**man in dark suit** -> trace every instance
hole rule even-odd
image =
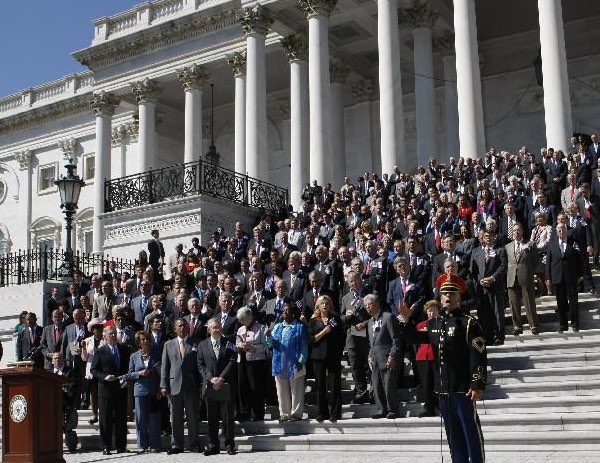
[[[566,224],[558,224],[556,228],[556,239],[551,239],[546,256],[546,274],[548,279],[547,283],[553,285],[556,297],[559,320],[558,332],[561,333],[568,329],[568,319],[571,318],[571,327],[574,332],[579,331],[579,311],[577,285],[583,267],[581,262],[582,258],[580,251],[574,246],[572,240],[568,240]]]
[[[594,256],[594,235],[591,227],[579,213],[578,205],[572,201],[565,212],[561,212],[557,218],[558,223],[563,223],[567,225],[568,231],[568,238],[572,239],[582,253],[582,257],[583,289],[593,294],[597,293],[594,283],[588,256]]]
[[[159,265],[164,263],[165,257],[165,253],[164,248],[162,243],[159,239],[159,230],[152,230],[151,234],[153,238],[152,240],[148,241],[147,247],[149,252],[148,262],[154,270],[156,276],[158,276]]]
[[[77,379],[73,384],[79,388],[72,391],[73,395],[74,405],[78,410],[81,400],[81,387],[83,383],[85,371],[85,364],[81,358],[82,341],[91,334],[87,329],[87,325],[85,317],[85,311],[82,309],[76,309],[73,313],[73,323],[68,325],[65,330],[62,340],[62,345],[61,350],[66,362],[66,366],[71,370],[75,370],[70,374],[77,375]]]
[[[505,300],[506,284],[506,253],[504,248],[493,248],[495,236],[491,230],[486,230],[483,234],[483,247],[475,248],[472,252],[470,266],[470,271],[473,279],[477,285],[480,304],[478,306],[478,317],[484,332],[487,345],[502,345],[504,341],[506,298]]]
[[[368,368],[367,363],[369,348],[369,343],[367,335],[367,327],[369,316],[362,299],[368,294],[368,290],[364,286],[360,273],[351,270],[346,277],[350,288],[349,292],[342,297],[342,310],[341,315],[342,321],[346,329],[346,346],[354,384],[355,384],[355,396],[352,400],[352,404],[369,403],[369,392],[367,389],[367,380]]]
[[[314,310],[316,301],[320,296],[326,295],[333,299],[331,291],[323,285],[323,275],[320,271],[313,270],[308,277],[311,289],[308,289],[305,293],[302,302],[302,315],[307,323],[314,314]],[[337,306],[334,301],[335,310],[338,311]]]
[[[236,380],[237,355],[226,338],[222,336],[221,324],[219,318],[214,318],[208,321],[208,329],[210,336],[199,344],[197,359],[198,369],[203,381],[203,394],[206,400],[208,423],[209,444],[204,452],[206,456],[219,454],[220,448],[218,433],[219,429],[219,421],[222,421],[227,453],[233,456],[236,452],[234,438],[234,392],[237,388],[233,387]],[[210,387],[211,391],[207,391]]]
[[[62,348],[64,328],[63,320],[64,316],[63,312],[59,309],[56,309],[52,314],[52,324],[44,327],[41,339],[41,348],[44,358],[44,369],[51,371],[54,369],[52,362],[52,359],[56,356],[62,355]]]
[[[301,254],[297,252],[291,254],[288,263],[288,270],[284,272],[283,277],[288,289],[287,297],[295,303],[303,299],[307,284],[306,277],[300,270],[301,264]]]
[[[422,318],[422,306],[425,301],[425,292],[423,288],[417,284],[411,282],[409,276],[409,265],[407,259],[403,256],[395,258],[393,266],[398,277],[391,281],[388,288],[386,302],[389,310],[396,318],[399,314],[399,309],[401,304],[406,304],[411,310],[411,319],[418,323]]]
[[[232,309],[233,303],[233,296],[229,293],[224,291],[219,294],[219,311],[215,313],[214,317],[219,319],[221,323],[221,334],[226,340],[235,344],[236,340],[237,331],[239,327],[239,323]]]
[[[188,300],[188,306],[189,314],[184,317],[188,324],[189,328],[189,337],[193,345],[197,345],[201,341],[206,338],[207,333],[206,330],[206,324],[208,320],[208,317],[201,313],[202,305],[202,301],[195,297],[193,297]]]
[[[535,284],[534,280],[536,271],[540,263],[540,257],[536,247],[523,241],[523,226],[516,222],[513,226],[513,241],[505,245],[505,249],[507,257],[507,284],[509,304],[511,309],[513,324],[513,332],[514,336],[522,334],[523,328],[521,314],[521,301],[523,303],[532,335],[539,335],[539,324],[535,301]]]
[[[40,349],[43,328],[37,325],[37,318],[35,312],[29,312],[26,316],[26,322],[27,326],[19,332],[16,342],[16,356],[18,361],[30,359],[34,361],[37,368],[43,368],[44,364],[44,357]]]
[[[536,206],[532,208],[529,214],[528,221],[529,231],[536,227],[535,214],[541,212],[546,214],[547,220],[548,225],[555,225],[556,223],[557,207],[552,204],[548,204],[548,195],[542,191],[537,194],[537,202]]]
[[[161,393],[164,398],[168,396],[171,408],[171,419],[173,431],[171,442],[171,448],[167,451],[167,455],[182,453],[184,449],[184,418],[187,422],[188,434],[188,448],[193,451],[200,451],[198,420],[199,412],[199,390],[200,382],[197,364],[197,349],[189,336],[189,327],[186,319],[180,318],[174,322],[175,338],[166,342],[163,352],[161,366]]]
[[[410,235],[407,239],[407,254],[410,267],[410,281],[416,283],[425,288],[430,283],[432,270],[430,256],[418,250],[419,243],[419,239],[417,235]]]
[[[52,287],[50,291],[50,296],[47,300],[45,304],[45,310],[43,318],[47,320],[51,320],[51,316],[52,312],[58,308],[58,304],[60,299],[60,291],[58,287]],[[73,309],[71,307],[70,313],[73,313]],[[79,303],[79,301],[76,302]]]
[[[118,454],[126,452],[127,427],[127,392],[126,381],[120,377],[127,375],[129,360],[129,349],[125,346],[118,344],[115,327],[106,327],[104,331],[105,345],[98,348],[94,356],[91,367],[91,376],[98,381],[98,392],[100,427],[100,433],[104,455],[110,455],[112,450],[112,444],[113,426],[115,437],[115,446]]]
[[[284,263],[287,263],[290,256],[293,251],[298,251],[298,248],[288,242],[288,236],[287,232],[281,233],[281,247],[279,252]]]
[[[568,171],[567,164],[563,160],[561,151],[555,151],[551,148],[548,149],[549,153],[552,149],[552,160],[550,160],[546,167],[550,195],[550,199],[549,203],[556,206],[560,206],[560,192],[566,187],[566,178]]]
[[[431,289],[435,287],[437,278],[444,273],[444,262],[449,258],[457,262],[458,268],[458,274],[464,276],[464,272],[468,270],[469,262],[462,254],[456,251],[456,242],[453,234],[449,232],[444,235],[442,242],[442,252],[441,252],[433,258],[431,278]]]
[[[389,312],[384,312],[377,296],[368,294],[364,299],[365,307],[371,318],[368,324],[368,329],[370,344],[369,361],[372,371],[372,385],[374,392],[377,413],[371,417],[375,419],[380,418],[394,419],[399,417],[398,376],[398,372],[402,367],[400,325],[396,317]]]
[[[69,294],[66,300],[68,301],[71,313],[75,310],[79,308],[83,308],[83,307],[80,301],[80,295],[86,293],[81,293],[78,285],[71,283],[69,286]],[[51,312],[49,312],[48,317],[50,320],[51,316]],[[93,304],[93,300],[90,300],[90,303]],[[56,307],[58,307],[58,302]]]
[[[150,302],[150,285],[147,281],[142,281],[139,287],[140,295],[131,300],[131,307],[134,313],[134,317],[136,322],[143,324],[146,317],[151,313],[152,309]]]

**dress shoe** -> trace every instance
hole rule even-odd
[[[377,413],[371,416],[372,419],[377,419],[386,418],[388,414],[387,412],[380,412],[382,413]]]
[[[111,455],[111,451],[110,450],[105,448],[103,451],[103,455]]]
[[[579,332],[579,328],[576,324],[575,326],[572,326],[572,331],[575,332]]]
[[[290,419],[290,421],[295,422],[304,420],[303,419],[302,417],[292,416]]]
[[[183,452],[183,450],[178,448],[171,448],[167,450],[167,455],[169,455],[178,454]]]
[[[161,449],[157,448],[153,448],[149,449],[148,453],[161,453]]]
[[[394,419],[398,418],[398,415],[397,414],[393,412],[389,412],[386,416],[387,419]]]
[[[336,417],[331,417],[329,421],[332,423],[336,423],[338,420],[338,418]]]
[[[522,334],[523,333],[522,329],[514,329],[513,331],[513,335],[516,336],[518,336]],[[533,328],[532,331],[533,333]]]
[[[321,415],[320,415],[316,417],[316,421],[321,423],[322,422],[326,420],[327,418]]]
[[[210,447],[212,448],[206,448],[203,453],[204,453],[205,456],[217,455],[221,452],[220,451],[219,449],[215,447]]]
[[[118,454],[124,453],[128,453],[128,450],[125,448],[119,448],[121,449],[117,449],[116,452]]]
[[[595,288],[590,288],[589,293],[592,294],[598,294],[598,290]]]
[[[232,455],[236,455],[237,453],[237,452],[235,448],[236,447],[231,446],[227,447],[227,454]]]
[[[504,340],[502,339],[496,339],[493,344],[495,345],[493,346],[499,346],[504,344]]]
[[[535,327],[532,327],[531,330],[531,334],[534,335],[539,335],[539,328]]]
[[[99,420],[97,416],[94,416],[94,417],[88,420],[88,422],[91,426],[92,425],[98,422]]]

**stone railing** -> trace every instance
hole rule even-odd
[[[124,12],[108,17],[104,17],[99,19],[94,22],[95,30],[95,34],[92,45],[96,45],[103,42],[132,33],[149,26],[157,24],[207,8],[216,4],[229,2],[231,0],[159,0],[142,4]]]
[[[205,194],[223,199],[227,201],[262,210],[276,211],[287,210],[288,202],[288,193],[287,189],[247,176],[205,161],[199,161],[162,168],[111,180],[105,180],[105,212],[110,212],[173,200],[179,198]]]
[[[0,117],[6,116],[33,108],[63,98],[90,91],[94,83],[93,72],[85,72],[68,75],[58,80],[37,87],[24,90],[18,94],[14,94],[0,99]]]

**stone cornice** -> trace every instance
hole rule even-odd
[[[45,123],[89,111],[89,102],[90,96],[87,94],[64,100],[37,108],[29,110],[29,111],[0,119],[0,136],[12,132],[23,130],[33,126],[38,126]]]
[[[305,34],[294,34],[286,37],[280,40],[280,42],[289,62],[296,61],[306,61],[308,58],[308,45]]]
[[[152,80],[148,78],[146,78],[140,81],[136,81],[131,83],[131,89],[137,103],[155,102],[157,101],[161,91],[161,88],[159,84],[156,80]]]
[[[266,35],[274,20],[270,15],[269,10],[259,4],[253,6],[244,8],[238,18],[239,23],[246,35],[253,33],[264,35]]]
[[[416,1],[414,7],[402,10],[402,17],[405,18],[408,23],[413,29],[420,28],[427,28],[432,29],[438,17],[437,12],[427,3],[417,3]]]
[[[298,0],[298,8],[306,14],[307,18],[316,15],[329,16],[337,4],[337,0]]]
[[[241,52],[236,52],[231,55],[226,57],[227,62],[232,70],[234,77],[242,76],[246,74],[246,67],[247,61],[246,52],[245,51]]]
[[[200,90],[208,80],[208,74],[204,68],[197,64],[193,64],[190,66],[185,67],[178,72],[178,78],[182,84],[184,91],[193,90]]]
[[[236,27],[239,22],[235,11],[231,10],[207,15],[205,11],[184,17],[142,30],[137,33],[116,39],[73,53],[74,58],[82,64],[92,70],[100,69],[115,63],[120,62],[151,51],[166,47],[178,42],[190,39],[219,30]]]
[[[108,116],[114,116],[115,108],[119,101],[112,93],[107,93],[103,91],[99,91],[101,92],[94,93],[89,101],[89,107],[93,112],[95,116],[107,115]]]

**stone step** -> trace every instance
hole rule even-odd
[[[574,381],[595,380],[600,380],[600,367],[596,366],[589,367],[550,368],[529,369],[520,371],[516,370],[493,371],[488,374],[487,384],[533,383],[536,382],[542,382],[551,380],[558,381],[565,381],[570,380]]]
[[[568,381],[558,382],[554,380],[546,382],[518,383],[500,384],[493,384],[487,385],[484,396],[485,400],[501,399],[506,398],[510,399],[520,397],[553,397],[576,396],[589,396],[598,395],[600,388],[600,380],[580,381]]]
[[[557,353],[538,355],[531,355],[527,353],[520,353],[510,357],[494,357],[489,359],[488,371],[497,370],[517,370],[525,371],[530,369],[547,368],[579,367],[588,366],[600,366],[600,351],[598,352],[564,353]]]

